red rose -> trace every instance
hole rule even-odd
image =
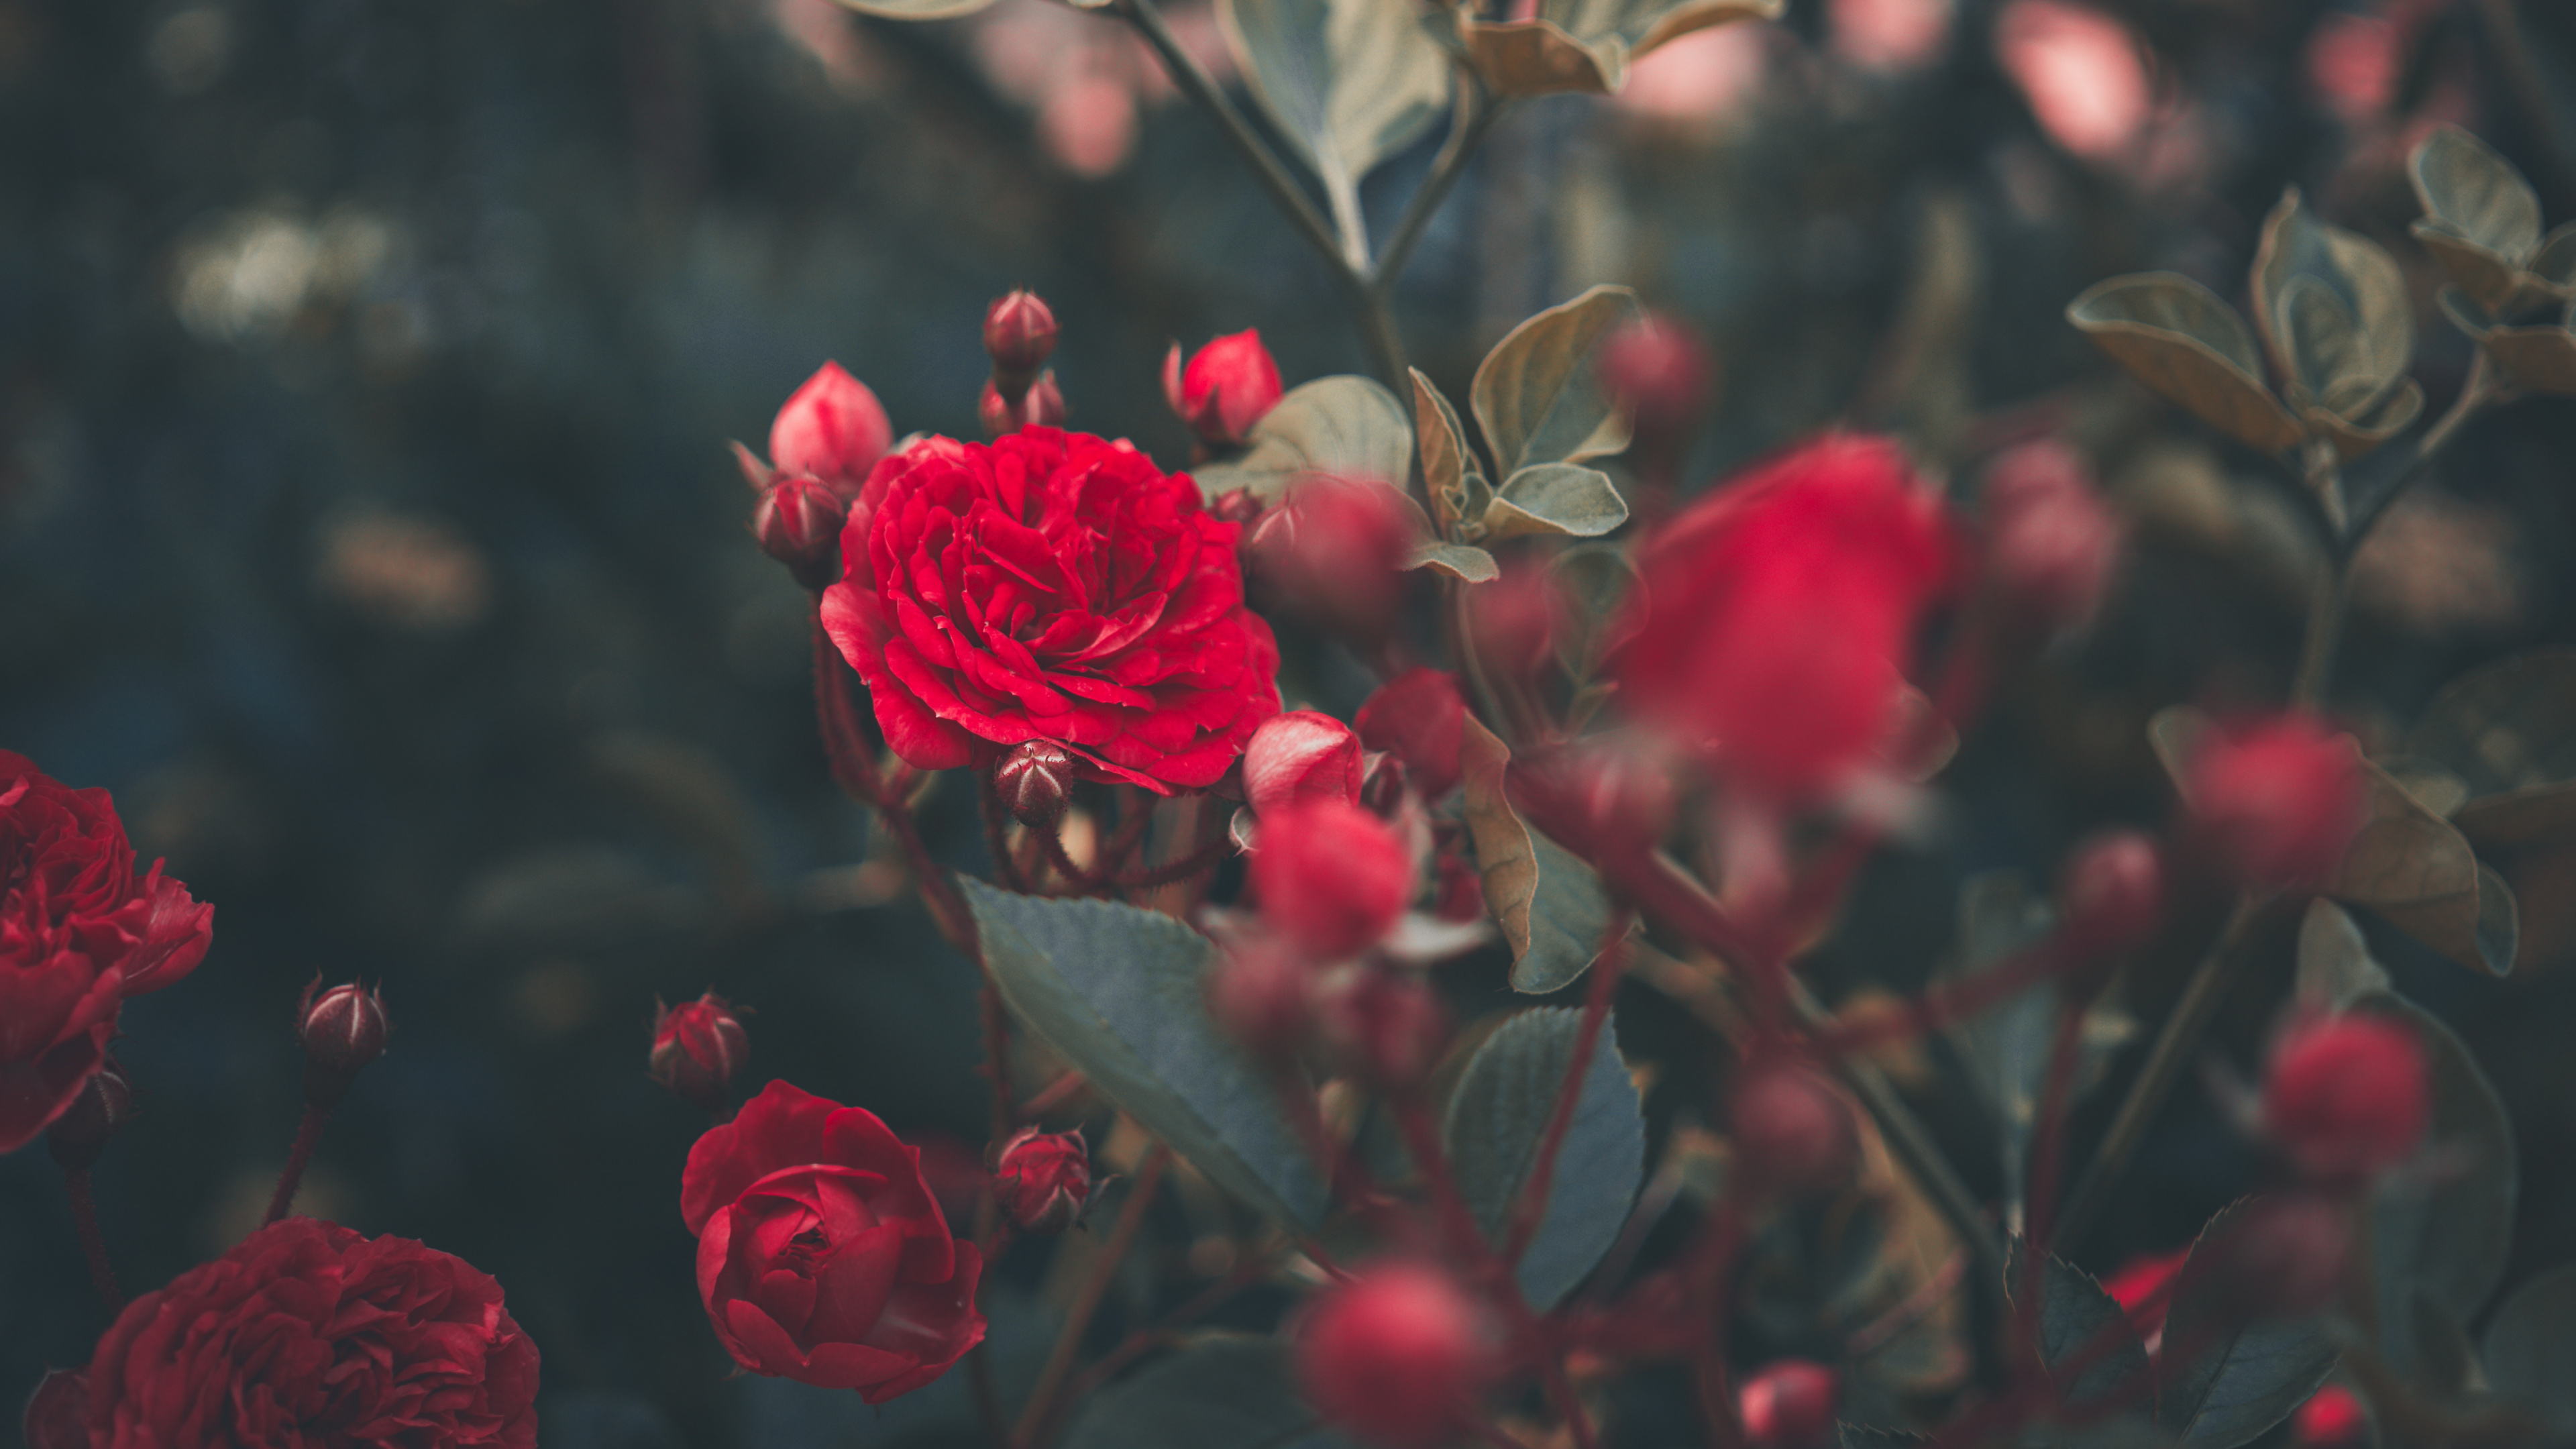
[[[1736,771],[1739,784],[1778,798],[1813,797],[1850,778],[1888,738],[1899,720],[1903,675],[1922,614],[1951,581],[1958,547],[1940,497],[1919,483],[1892,440],[1835,434],[1792,450],[1688,509],[1650,543],[1640,560],[1642,617],[1620,653],[1616,671],[1623,697],[1637,713]]]
[[[212,907],[194,902],[179,882],[162,877],[158,861],[140,881],[134,877],[135,855],[105,790],[69,790],[14,753],[0,750],[0,1154],[31,1141],[68,1107],[103,1060],[123,999],[167,986],[197,966],[209,944]]]
[[[302,1449],[535,1445],[539,1352],[506,1310],[499,1283],[456,1257],[397,1236],[374,1237],[310,1218],[290,1218],[264,1227],[228,1252],[127,1305],[100,1342],[86,1373],[91,1449],[176,1449],[180,1446],[291,1446]]]
[[[1139,785],[1160,793],[1212,785],[1238,757],[1254,729],[1279,711],[1276,643],[1267,624],[1244,609],[1236,526],[1207,515],[1187,475],[1165,475],[1129,444],[1034,426],[983,446],[934,437],[886,460],[873,472],[842,536],[844,579],[825,592],[822,617],[830,636],[867,685],[888,744],[906,761],[925,770],[990,764],[1015,744],[1038,739],[1064,746],[1086,778]]]
[[[750,1370],[829,1388],[855,1388],[872,1405],[932,1382],[984,1337],[985,1321],[973,1302],[982,1264],[975,1245],[954,1239],[922,1174],[917,1150],[906,1146],[873,1114],[820,1099],[776,1080],[744,1106],[733,1121],[704,1133],[690,1153],[682,1184],[683,1219],[698,1236],[697,1273],[701,1295],[718,1336],[737,1363]]]

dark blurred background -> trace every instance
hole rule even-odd
[[[0,0],[0,742],[71,784],[110,787],[139,847],[217,905],[215,949],[189,980],[129,1006],[121,1048],[146,1108],[99,1169],[105,1231],[130,1292],[163,1283],[254,1226],[299,1109],[291,1005],[312,978],[382,980],[398,1032],[330,1126],[303,1208],[454,1251],[497,1276],[544,1354],[550,1446],[926,1443],[955,1404],[861,1412],[851,1397],[731,1377],[694,1298],[676,1171],[702,1121],[643,1074],[653,1003],[714,988],[754,1007],[751,1082],[784,1075],[969,1159],[981,1147],[970,977],[872,859],[868,824],[831,790],[812,731],[803,594],[750,544],[727,438],[762,446],[774,406],[827,357],[871,383],[904,431],[972,432],[984,302],[1026,284],[1055,304],[1072,422],[1186,461],[1156,381],[1166,345],[1257,325],[1293,382],[1363,364],[1324,275],[1138,47],[1109,21],[1029,0],[927,27],[859,19],[821,0]],[[2524,167],[2553,222],[2576,216],[2576,11],[2547,1],[1794,0],[1785,25],[1707,32],[1652,58],[1620,100],[1548,99],[1507,119],[1430,234],[1398,299],[1412,352],[1454,395],[1503,329],[1595,281],[1628,281],[1708,334],[1726,373],[1694,479],[1835,419],[1898,428],[1966,490],[1994,445],[2053,427],[2081,440],[2139,529],[2127,584],[2091,638],[2017,676],[1955,770],[1940,830],[1890,855],[1824,983],[1917,979],[1944,950],[1960,879],[1996,865],[2040,871],[2083,829],[2168,808],[2140,728],[2154,708],[2277,698],[2296,643],[2303,544],[2259,463],[2119,382],[2059,316],[2066,299],[2110,273],[2169,266],[2239,298],[2257,227],[2285,183],[2392,249],[2430,299],[2401,157],[2432,121],[2469,125]],[[2576,641],[2571,411],[2551,399],[2479,423],[2366,555],[2334,705],[2383,742],[2453,673],[2524,645]],[[2516,1274],[2575,1251],[2576,853],[2507,862],[2522,895],[2523,963],[2511,982],[2477,981],[2393,935],[2374,936],[2407,987],[2469,1035],[2515,1110],[2527,1181]],[[35,1148],[0,1161],[0,1401],[86,1354],[105,1317],[83,1281],[57,1171]],[[2251,1154],[2195,1099],[2154,1135],[2091,1266],[2179,1243],[2250,1178]],[[1050,1285],[1016,1259],[995,1332],[1007,1365],[1044,1346]],[[1366,685],[1348,659],[1292,641],[1290,695],[1346,711]],[[2468,355],[2425,303],[2417,375],[2443,407]],[[1974,1109],[1936,1081],[1926,1110],[1990,1185]],[[1372,178],[1381,229],[1428,165],[1436,134]],[[2247,1062],[2279,992],[2244,990],[2220,1041]],[[981,850],[952,790],[931,817],[940,850],[971,868]],[[1676,1041],[1641,988],[1624,1007],[1632,1052]],[[1175,26],[1228,71],[1210,12],[1176,3]],[[1491,996],[1491,960],[1453,983]]]

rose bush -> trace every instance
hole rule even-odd
[[[682,1179],[682,1216],[698,1238],[697,1281],[717,1335],[738,1364],[752,1371],[830,1388],[855,1389],[876,1404],[931,1382],[984,1337],[985,1323],[974,1302],[983,1261],[974,1244],[955,1240],[921,1173],[918,1150],[902,1144],[878,1117],[773,1081],[729,1122],[705,1133],[691,1151]]]
[[[887,742],[905,761],[925,770],[989,764],[1012,746],[1035,739],[1063,745],[1086,777],[1168,792],[1213,784],[1240,754],[1254,729],[1279,711],[1277,646],[1269,626],[1244,608],[1236,526],[1208,515],[1187,475],[1165,475],[1129,444],[1034,426],[984,446],[935,437],[886,459],[871,475],[842,535],[844,578],[824,594],[823,624],[868,687]]]
[[[213,907],[195,902],[181,883],[163,876],[159,861],[138,881],[133,850],[106,791],[68,789],[16,754],[0,750],[0,1154],[24,1146],[65,1110],[103,1061],[123,999],[162,988],[193,970],[208,948]]]
[[[97,1346],[86,1374],[91,1449],[174,1449],[178,1446],[309,1449],[380,1445],[424,1449],[487,1445],[534,1449],[539,1352],[507,1311],[499,1283],[453,1256],[393,1235],[370,1239],[348,1228],[307,1218],[289,1218],[262,1228],[221,1257],[128,1304]]]

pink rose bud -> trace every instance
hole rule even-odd
[[[872,391],[833,362],[828,362],[788,399],[774,419],[770,437],[770,462],[780,474],[811,474],[846,502],[855,500],[868,473],[890,447],[893,436],[889,418]]]
[[[119,1063],[107,1058],[73,1099],[71,1105],[47,1130],[48,1149],[56,1162],[66,1170],[79,1171],[93,1166],[114,1134],[134,1113],[132,1084]]]
[[[1246,543],[1254,573],[1284,604],[1322,629],[1368,647],[1388,637],[1405,580],[1402,571],[1412,547],[1412,526],[1402,494],[1382,482],[1315,475],[1294,486],[1283,504],[1263,514]]]
[[[2340,1385],[2330,1384],[2318,1390],[2291,1416],[2291,1442],[2295,1449],[2364,1449],[2370,1442],[2369,1418],[2355,1393]]]
[[[1021,288],[991,302],[983,323],[984,344],[999,374],[1024,377],[1037,372],[1054,350],[1058,336],[1057,322],[1049,306],[1034,293]]]
[[[1361,739],[1347,724],[1318,712],[1302,710],[1280,714],[1263,724],[1248,741],[1241,764],[1245,796],[1257,815],[1266,815],[1305,801],[1328,799],[1352,804],[1359,800],[1363,780]]]
[[[1314,1023],[1310,994],[1312,974],[1308,961],[1281,943],[1264,939],[1238,942],[1208,980],[1210,1017],[1255,1059],[1269,1066],[1282,1066],[1294,1057],[1308,1038]]]
[[[1371,970],[1326,999],[1322,1013],[1324,1029],[1356,1077],[1380,1091],[1406,1091],[1422,1085],[1437,1064],[1449,1035],[1447,1016],[1433,992],[1417,977]]]
[[[2000,592],[2022,614],[2052,631],[2080,627],[2092,618],[2108,588],[2123,543],[2123,524],[2096,489],[2088,462],[2072,448],[2053,438],[2017,445],[2000,456],[1990,468],[1982,495],[1989,533],[1989,571]]]
[[[1621,325],[1604,343],[1598,365],[1603,387],[1612,399],[1631,413],[1637,438],[1651,446],[1680,442],[1707,402],[1715,375],[1714,360],[1705,345],[1686,324],[1658,312]]]
[[[1840,1185],[1852,1173],[1857,1154],[1856,1136],[1843,1098],[1819,1073],[1799,1062],[1783,1060],[1749,1066],[1737,1078],[1728,1104],[1737,1168],[1751,1186],[1795,1198],[1812,1197]]]
[[[2160,925],[2164,901],[2163,865],[2155,842],[2137,831],[2111,831],[2084,842],[2069,860],[2060,879],[2058,895],[2063,916],[2062,943],[2075,970],[2086,970],[2104,958],[2132,950],[2151,939]]]
[[[379,992],[362,990],[356,983],[339,985],[317,995],[319,976],[307,987],[298,1009],[298,1034],[307,1058],[304,1086],[307,1104],[326,1109],[344,1097],[359,1071],[384,1053],[390,1023]]]
[[[1276,364],[1255,329],[1213,339],[1183,366],[1183,351],[1177,342],[1167,355],[1163,385],[1171,409],[1210,447],[1225,448],[1244,444],[1252,427],[1278,402],[1284,391]]]
[[[2366,816],[2367,795],[2356,747],[2312,716],[2291,711],[2238,729],[2214,729],[2187,764],[2184,793],[2197,827],[2223,866],[2250,884],[2265,887],[2317,886],[2332,879]]]
[[[1484,1308],[1447,1274],[1429,1265],[1403,1263],[1376,1267],[1319,1293],[1296,1325],[1297,1373],[1305,1395],[1325,1420],[1385,1449],[1433,1449],[1460,1435],[1476,1413],[1476,1398],[1493,1377],[1496,1333]]]
[[[993,1174],[994,1190],[1004,1214],[1022,1233],[1045,1236],[1061,1233],[1078,1221],[1091,1195],[1093,1183],[1084,1137],[1079,1129],[1050,1135],[1030,1126],[1016,1135],[998,1152]]]
[[[1016,432],[1025,426],[1059,427],[1065,419],[1065,404],[1053,374],[1050,370],[1041,375],[1017,401],[1006,398],[994,382],[987,381],[979,400],[979,421],[989,436],[997,437]]]
[[[1746,1379],[1738,1394],[1738,1408],[1750,1449],[1821,1449],[1835,1442],[1838,1379],[1834,1369],[1806,1360],[1780,1360],[1766,1366]]]
[[[712,1113],[718,1113],[727,1085],[747,1059],[748,1040],[736,1009],[711,990],[696,1001],[659,1009],[647,1067],[653,1077],[672,1092]]]
[[[787,476],[762,496],[755,508],[751,528],[762,550],[788,567],[808,588],[825,588],[837,578],[840,532],[848,505],[823,482],[808,476]]]
[[[1460,783],[1465,702],[1455,675],[1419,666],[1401,673],[1377,689],[1357,712],[1354,723],[1361,742],[1370,749],[1389,752],[1403,760],[1409,779],[1427,802],[1440,800]]]
[[[2428,1066],[2417,1036],[2400,1022],[2368,1015],[2316,1016],[2292,1023],[2274,1045],[2267,1066],[2263,1096],[2264,1130],[2303,1174],[2326,1186],[2359,1186],[2409,1158],[2419,1147],[2429,1123]]]
[[[993,783],[1009,815],[1032,830],[1052,834],[1060,829],[1068,811],[1074,768],[1073,757],[1061,745],[1044,741],[1027,741],[1011,749],[995,766]]]
[[[2297,1192],[2253,1198],[2240,1207],[2225,1227],[2199,1250],[2209,1259],[2205,1269],[2223,1293],[2225,1311],[2238,1322],[2299,1317],[2325,1311],[2338,1300],[2351,1254],[2352,1228],[2344,1206],[2315,1193]]]
[[[1415,892],[1416,867],[1409,850],[1389,825],[1353,804],[1326,798],[1289,806],[1263,819],[1249,868],[1250,882],[1264,919],[1284,939],[1316,960],[1342,960],[1368,949],[1392,930]]]
[[[44,1376],[25,1407],[22,1423],[22,1435],[26,1449],[90,1449],[88,1390],[85,1375],[79,1370],[53,1370]]]

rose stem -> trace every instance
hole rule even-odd
[[[263,1225],[278,1222],[287,1214],[320,1139],[329,1109],[323,1106],[308,1104],[303,1111],[288,1160],[281,1174],[263,1221]]]
[[[1009,1443],[1017,1449],[1028,1449],[1051,1414],[1053,1403],[1070,1370],[1088,1326],[1106,1294],[1120,1264],[1138,1234],[1172,1155],[1168,1146],[1157,1144],[1140,1169],[1115,1225],[1067,1317]]]
[[[75,1226],[93,1286],[112,1315],[120,1311],[124,1304],[98,1221],[92,1190],[90,1172],[87,1168],[66,1168],[65,1178]]]

